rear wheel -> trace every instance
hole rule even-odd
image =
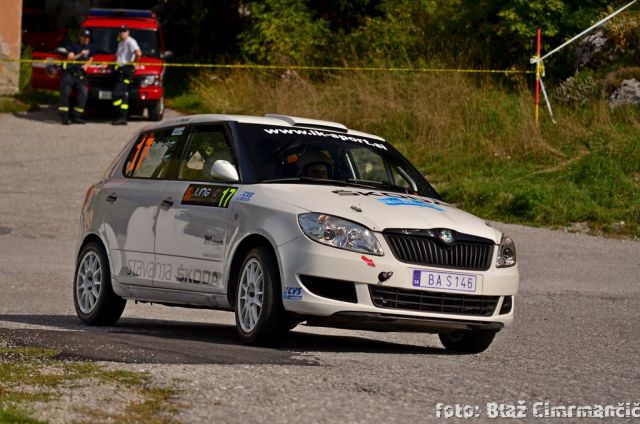
[[[151,121],[160,121],[163,119],[164,109],[164,98],[162,98],[158,101],[153,103],[148,109],[148,116]]]
[[[290,322],[282,304],[280,279],[276,259],[272,252],[267,248],[261,246],[251,249],[246,255],[239,273],[236,288],[235,314],[237,331],[244,343],[262,345],[275,345],[281,342],[289,329]]]
[[[439,334],[440,339],[445,348],[451,351],[469,353],[479,353],[485,351],[491,344],[497,332],[495,331],[455,331],[455,332]]]
[[[120,318],[127,301],[119,297],[113,292],[108,261],[104,248],[95,242],[90,242],[81,251],[76,268],[74,283],[74,303],[77,315],[82,321],[90,325],[112,325]]]

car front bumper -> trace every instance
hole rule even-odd
[[[514,296],[518,291],[519,275],[517,267],[497,269],[495,256],[488,271],[453,270],[402,263],[392,255],[391,250],[382,237],[377,237],[385,252],[384,256],[365,255],[322,245],[301,236],[278,247],[281,269],[284,308],[289,312],[307,320],[310,324],[384,331],[412,331],[443,332],[468,329],[490,329],[497,330],[512,323],[514,315]],[[415,269],[440,272],[449,271],[476,275],[478,283],[476,293],[445,292],[412,287],[412,274]],[[381,272],[394,273],[387,281],[381,281],[379,277]],[[323,290],[322,285],[324,280],[331,289]],[[310,279],[314,281],[313,285],[309,284]]]

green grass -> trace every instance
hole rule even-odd
[[[26,90],[14,96],[0,96],[0,113],[20,113],[37,110],[43,105],[52,105],[57,104],[59,97],[58,92],[41,90]]]
[[[19,100],[15,97],[7,96],[0,96],[0,113],[19,113],[29,111],[31,107],[27,104]]]
[[[45,422],[35,419],[31,418],[28,412],[24,410],[13,408],[8,408],[6,409],[0,409],[0,423],[23,424],[42,424]]]
[[[173,415],[182,407],[174,401],[176,390],[153,386],[147,373],[122,370],[106,370],[94,363],[87,362],[65,361],[58,358],[59,352],[49,349],[10,346],[0,348],[0,424],[9,423],[41,423],[34,416],[33,407],[34,403],[44,403],[59,399],[62,395],[60,389],[79,387],[89,384],[104,384],[115,385],[119,392],[129,393],[133,397],[141,399],[129,402],[121,413],[113,414],[81,407],[76,408],[83,418],[81,422],[111,421],[120,422],[174,423]]]
[[[502,87],[497,81],[456,75],[394,74],[338,74],[312,78],[293,73],[284,77],[280,74],[239,71],[216,77],[206,74],[192,80],[191,91],[172,100],[171,106],[186,113],[232,113],[249,114],[280,113],[338,121],[353,128],[381,135],[398,148],[421,170],[443,195],[446,200],[487,219],[546,227],[569,227],[575,223],[585,223],[592,233],[634,238],[640,236],[640,111],[636,108],[622,108],[612,112],[603,99],[580,109],[554,105],[558,125],[551,124],[543,108],[540,129],[533,126],[533,99],[529,91]]]

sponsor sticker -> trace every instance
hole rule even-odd
[[[443,203],[433,199],[429,199],[421,197],[416,197],[411,195],[392,192],[378,191],[345,190],[344,190],[335,190],[331,192],[340,196],[352,196],[373,197],[389,206],[412,206],[430,208],[441,212],[445,210],[441,206]]]
[[[300,287],[285,287],[283,290],[283,299],[287,300],[291,300],[298,301],[302,300],[302,288]]]
[[[174,128],[171,135],[174,136],[178,136],[183,134],[184,132],[185,127],[176,127],[178,128]]]
[[[270,135],[299,135],[321,137],[328,139],[333,139],[348,142],[356,143],[377,148],[381,150],[388,150],[383,142],[377,142],[373,140],[359,137],[355,137],[351,135],[334,133],[335,132],[325,132],[317,130],[298,129],[278,128],[263,128],[264,132]]]
[[[202,184],[190,184],[183,196],[181,204],[185,204],[223,208],[227,208],[231,199],[232,199],[237,190],[235,187],[206,185]]]
[[[375,262],[371,259],[367,257],[364,255],[362,255],[361,258],[366,264],[367,266],[372,267],[376,267]]]
[[[254,192],[244,191],[238,195],[236,199],[239,201],[247,202],[251,201],[252,198],[255,193]]]
[[[416,199],[408,199],[393,197],[386,197],[377,199],[377,200],[388,206],[409,206],[427,208],[433,209],[442,212],[444,211],[444,209],[435,204]]]

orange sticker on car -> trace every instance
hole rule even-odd
[[[142,162],[148,153],[155,139],[155,134],[151,133],[145,143],[144,149],[142,151],[140,155],[140,157],[136,163],[135,168],[136,172],[139,169]]]

